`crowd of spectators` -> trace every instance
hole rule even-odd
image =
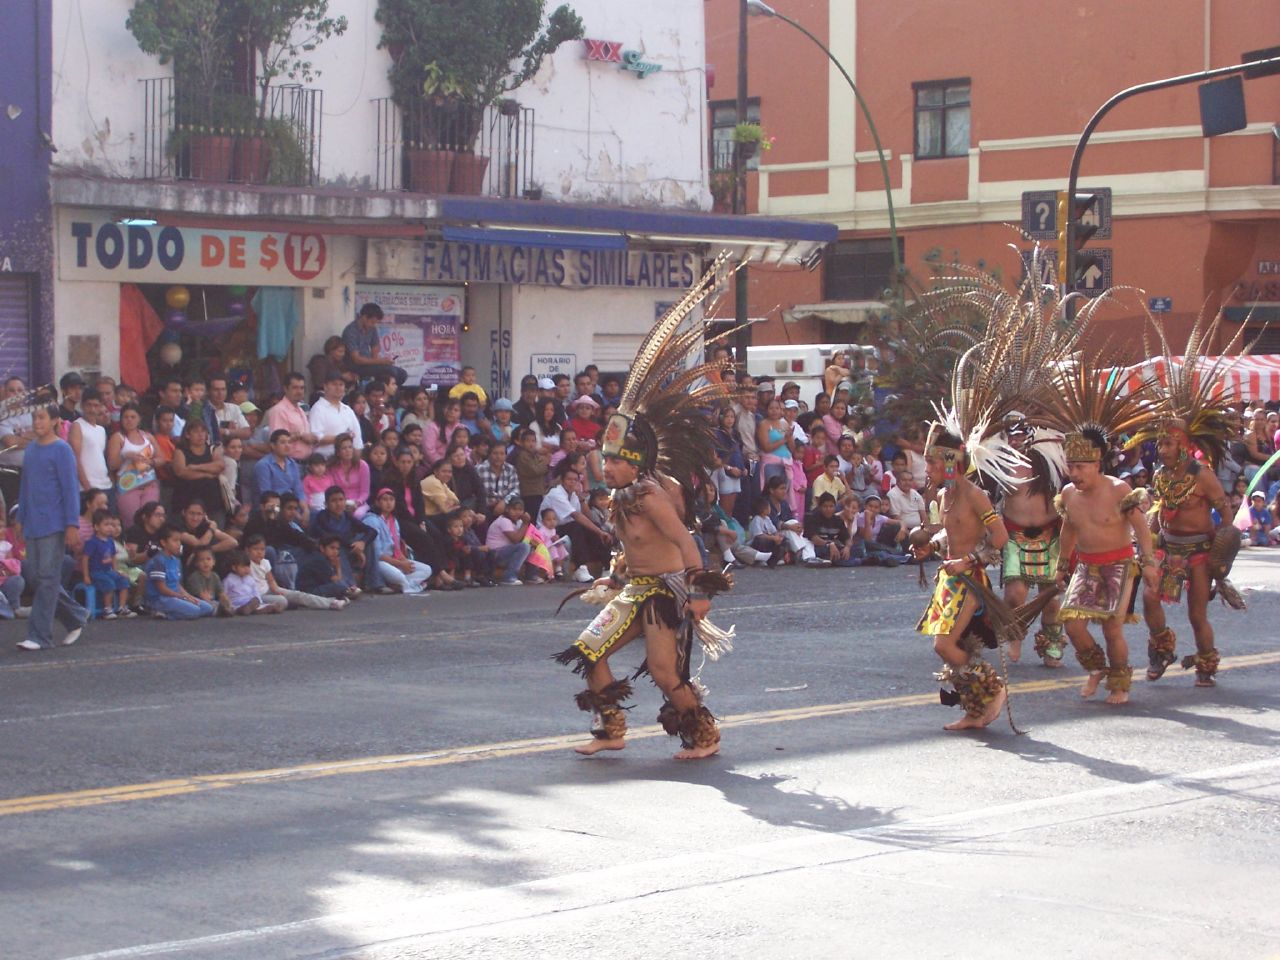
[[[183,381],[163,377],[145,397],[105,376],[88,385],[74,372],[60,379],[56,431],[73,452],[80,495],[80,536],[62,559],[62,586],[106,618],[148,614],[171,619],[277,613],[289,608],[338,610],[364,593],[410,593],[566,580],[588,582],[607,568],[617,540],[610,521],[598,438],[620,395],[622,382],[590,365],[574,376],[523,377],[517,398],[490,397],[467,366],[457,384],[439,388],[401,386],[403,372],[364,343],[370,316],[363,312],[344,338],[332,338],[308,366],[312,379],[290,372],[278,397],[251,397],[248,389],[219,375]],[[937,496],[925,473],[923,429],[889,423],[853,398],[853,383],[838,379],[809,405],[800,400],[800,386],[729,372],[734,400],[708,412],[715,434],[713,481],[698,492],[692,526],[706,562],[732,565],[891,566],[913,562],[904,544],[913,527],[939,522]],[[1251,409],[1219,470],[1225,488],[1239,499],[1280,442],[1276,412]],[[0,618],[23,611],[25,546],[11,521],[0,537]],[[30,412],[0,421],[0,487],[11,505],[32,435]],[[1279,474],[1261,484],[1249,503],[1252,543],[1277,543]],[[1151,468],[1150,452],[1116,450],[1113,470],[1143,486]],[[4,394],[21,398],[27,386],[10,379]],[[363,348],[364,364],[348,360]]]

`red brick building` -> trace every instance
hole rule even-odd
[[[775,7],[819,36],[852,75],[874,118],[887,158],[903,261],[910,274],[927,281],[932,261],[980,264],[1017,276],[1020,258],[1009,246],[1032,246],[1005,224],[1021,224],[1023,191],[1064,189],[1076,138],[1095,110],[1115,92],[1138,83],[1239,63],[1243,52],[1280,44],[1280,8],[1274,0],[1083,0],[1068,4],[1030,4],[1022,0],[776,0]],[[1162,315],[1172,338],[1181,335],[1205,305],[1226,307],[1230,318],[1280,316],[1280,75],[1245,81],[1248,127],[1210,140],[1202,137],[1196,85],[1145,94],[1121,104],[1103,121],[1084,156],[1079,188],[1110,187],[1113,193],[1113,236],[1089,245],[1111,249],[1114,285],[1136,286],[1172,308]],[[754,344],[857,340],[840,322],[856,322],[889,275],[892,261],[883,177],[871,135],[847,86],[815,44],[776,18],[750,17],[748,71],[752,109],[775,144],[755,160],[747,182],[751,212],[835,221],[842,237],[815,271],[750,268],[750,315],[767,319],[753,328]],[[705,0],[708,58],[716,79],[709,102],[712,166],[725,162],[724,139],[733,134],[739,0]],[[1136,334],[1137,307],[1111,309],[1109,330]],[[1269,334],[1265,352],[1280,352],[1280,337]]]

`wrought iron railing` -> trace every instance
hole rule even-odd
[[[322,137],[323,91],[296,85],[269,86],[264,105],[255,94],[207,96],[193,91],[185,94],[172,77],[142,79],[144,106],[142,173],[144,179],[192,178],[311,186],[318,178]],[[200,139],[210,137],[219,139],[212,167],[196,151]]]
[[[510,101],[484,109],[453,105],[422,104],[404,112],[389,97],[374,100],[376,111],[376,158],[375,185],[378,190],[416,190],[435,193],[462,192],[505,197],[537,196],[537,189],[532,176],[534,153],[534,110]],[[439,164],[424,174],[424,153]],[[468,169],[470,182],[465,185],[459,171]],[[453,164],[450,173],[441,164]]]

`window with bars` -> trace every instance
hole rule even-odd
[[[970,80],[966,78],[940,81],[913,83],[915,127],[915,159],[966,156],[970,147]]]
[[[894,262],[892,242],[888,237],[862,240],[841,240],[829,246],[824,259],[823,282],[823,299],[831,301],[881,300],[886,289],[892,286]],[[899,256],[903,254],[904,244],[899,238]]]
[[[710,106],[711,114],[711,170],[716,171],[725,171],[733,169],[733,134],[737,121],[737,109],[735,100],[711,102]],[[761,118],[759,98],[749,98],[747,106],[747,122],[760,123]],[[759,165],[759,153],[746,159],[744,166],[749,170],[757,169]]]

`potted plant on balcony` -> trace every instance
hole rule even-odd
[[[253,53],[242,88],[256,87],[256,111],[250,123],[240,131],[236,144],[236,166],[238,178],[247,182],[266,182],[271,165],[281,158],[276,157],[279,147],[291,152],[289,143],[282,141],[281,134],[289,131],[287,125],[271,124],[270,112],[271,82],[282,76],[297,83],[309,83],[320,74],[308,57],[323,41],[346,32],[348,22],[345,16],[329,17],[329,0],[233,0],[229,5],[238,40]]]
[[[754,122],[744,122],[738,124],[734,127],[732,139],[745,159],[754,156],[758,151],[771,149],[777,138],[766,136],[761,124]]]
[[[407,144],[407,165],[413,173],[413,150],[430,149],[453,153],[450,192],[479,193],[488,164],[488,157],[474,155],[485,110],[535,75],[543,62],[561,43],[583,37],[582,20],[565,4],[554,10],[544,24],[545,0],[471,0],[461,4],[453,0],[378,0],[377,19],[384,29],[380,45],[393,55],[390,76],[394,100],[403,113]]]
[[[234,36],[229,8],[220,0],[136,0],[125,23],[143,52],[159,57],[161,64],[173,63],[175,90],[174,116],[175,128],[168,149],[176,156],[186,156],[188,172],[193,179],[225,181],[230,179],[233,139],[226,124],[225,103],[226,82]]]

